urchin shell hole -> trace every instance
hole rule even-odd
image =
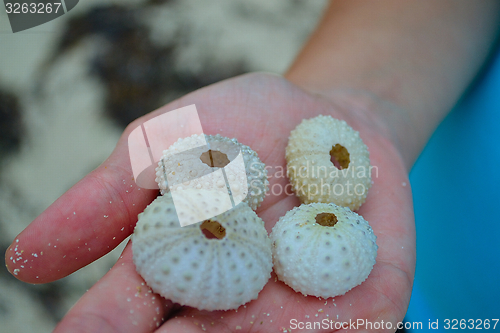
[[[320,213],[316,215],[316,223],[322,226],[329,227],[333,227],[338,221],[338,220],[335,214],[331,213]]]
[[[337,168],[341,170],[343,169],[347,169],[350,163],[350,155],[347,149],[343,146],[339,144],[335,144],[330,151],[331,161],[334,165]]]
[[[224,238],[226,234],[226,230],[225,229],[219,222],[211,220],[205,220],[200,226],[200,228],[202,232],[207,239],[220,239]]]
[[[208,151],[201,154],[200,159],[202,162],[211,167],[217,167],[222,168],[229,164],[230,162],[226,154],[219,151],[213,150],[208,150]]]

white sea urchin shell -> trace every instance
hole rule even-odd
[[[270,237],[273,242],[273,254],[274,268],[278,278],[284,282],[297,292],[308,295],[326,298],[342,295],[365,280],[373,268],[377,252],[376,238],[371,227],[364,218],[345,207],[341,207],[334,204],[314,203],[308,205],[304,204],[291,210],[277,222],[273,229]]]
[[[314,118],[303,120],[291,133],[286,151],[287,169],[291,184],[295,192],[303,203],[320,202],[332,202],[341,206],[348,207],[352,210],[357,210],[365,201],[368,190],[371,186],[371,170],[368,149],[361,139],[358,132],[354,130],[344,121],[321,115]],[[340,165],[338,169],[331,161],[332,155],[336,158]]]
[[[133,260],[139,273],[153,290],[166,298],[178,303],[206,310],[223,310],[234,309],[256,298],[270,277],[272,266],[271,244],[263,222],[244,201],[232,209],[202,223],[181,227],[175,211],[184,205],[189,206],[189,202],[173,204],[170,192],[157,198],[141,213],[132,237]],[[202,190],[193,191],[194,195],[185,197],[201,196],[201,200],[213,195],[213,191]],[[202,227],[212,232],[217,238],[209,239],[202,233]]]
[[[180,139],[164,151],[156,170],[156,179],[162,194],[169,191],[167,178],[172,182],[173,189],[181,189],[185,188],[218,190],[227,193],[226,176],[229,187],[229,192],[236,203],[244,201],[254,210],[261,204],[268,189],[267,171],[264,164],[258,157],[257,153],[247,146],[240,143],[235,139],[231,139],[218,135],[193,135],[189,137]],[[202,154],[208,156],[207,152],[221,152],[222,158],[219,165],[212,166],[202,161]],[[225,176],[219,171],[220,167],[224,167]],[[213,156],[215,162],[215,156],[210,155],[209,161]],[[200,147],[195,149],[192,147]]]

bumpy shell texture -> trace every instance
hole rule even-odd
[[[352,210],[357,210],[364,202],[371,184],[371,170],[368,149],[361,139],[358,132],[353,130],[345,121],[335,119],[329,116],[319,116],[314,118],[303,120],[291,133],[286,151],[287,169],[291,184],[295,192],[303,203],[322,202],[332,202],[341,206],[348,207]],[[335,166],[331,160],[333,155],[341,165]]]
[[[162,194],[169,191],[168,181],[170,180],[174,189],[181,189],[186,188],[214,190],[230,193],[236,203],[244,201],[254,210],[261,204],[268,189],[267,171],[256,153],[249,147],[240,143],[235,139],[231,139],[218,135],[193,135],[189,137],[180,139],[164,151],[156,170],[156,181],[159,185]],[[220,172],[220,168],[224,168],[225,175]],[[190,149],[197,146],[202,148],[196,149]],[[241,150],[241,157],[237,156]],[[226,179],[229,186],[226,188]],[[212,154],[208,157],[208,151]],[[205,162],[202,160],[205,155]],[[244,173],[240,172],[244,168]]]
[[[277,222],[272,231],[273,253],[274,268],[278,278],[284,282],[297,292],[308,295],[326,298],[342,295],[365,280],[375,264],[377,252],[376,237],[367,221],[347,208],[338,206],[334,204],[313,203],[308,205],[304,204],[291,210]],[[337,218],[333,226],[318,224],[316,218],[319,214],[327,215],[332,214]]]
[[[244,201],[232,209],[209,220],[208,230],[223,231],[223,237],[210,239],[205,236],[200,227],[201,223],[180,227],[171,195],[168,193],[157,198],[141,213],[132,237],[133,260],[139,273],[154,291],[175,302],[205,310],[225,310],[234,309],[256,298],[270,277],[272,266],[271,244],[263,222]],[[210,195],[210,192],[202,189],[196,192],[202,197]],[[216,227],[214,221],[219,223]]]

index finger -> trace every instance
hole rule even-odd
[[[132,233],[138,215],[158,194],[158,190],[147,190],[139,188],[134,181],[130,164],[127,145],[128,128],[122,136],[113,152],[105,162],[81,180],[60,197],[17,236],[5,254],[7,269],[20,280],[31,283],[47,283],[66,276],[106,254]]]

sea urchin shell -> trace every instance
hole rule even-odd
[[[308,205],[304,204],[291,210],[277,222],[272,231],[274,269],[279,279],[284,282],[297,292],[308,295],[326,298],[342,295],[365,280],[373,268],[377,252],[376,238],[371,227],[364,218],[345,207],[341,207],[334,204],[313,203]]]
[[[271,244],[263,222],[247,204],[242,202],[232,209],[201,223],[180,227],[176,212],[170,193],[157,198],[141,213],[132,237],[133,260],[139,273],[153,290],[166,298],[178,303],[206,310],[223,310],[234,309],[256,298],[270,277],[272,266]],[[209,190],[197,190],[193,195],[210,196]]]
[[[332,202],[341,206],[348,207],[352,210],[357,210],[365,201],[368,190],[371,186],[371,170],[368,149],[360,138],[359,133],[355,131],[344,121],[321,115],[314,118],[303,120],[291,133],[286,151],[287,169],[291,184],[295,192],[303,203],[320,202]]]
[[[227,193],[226,181],[235,203],[245,201],[254,211],[261,204],[268,189],[267,170],[255,152],[249,147],[240,143],[235,139],[231,139],[217,135],[195,135],[180,139],[164,151],[156,170],[156,179],[162,194],[169,192],[169,184],[174,189],[181,189],[185,188],[215,190]],[[220,171],[223,167],[225,175]]]

